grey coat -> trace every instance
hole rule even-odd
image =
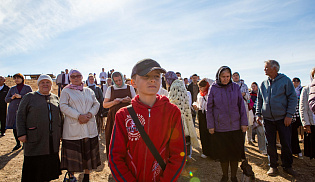
[[[29,85],[24,85],[20,93],[18,91],[17,86],[15,86],[11,87],[8,93],[5,98],[5,102],[9,103],[8,111],[6,121],[6,129],[16,129],[16,113],[17,111],[21,100],[24,96],[26,94],[33,91]],[[11,97],[16,93],[21,95],[22,98],[16,98],[12,100]]]
[[[50,124],[48,104],[49,102],[51,107],[51,112],[53,147],[53,152],[58,154],[59,148],[61,135],[62,117],[59,106],[59,101],[58,96],[52,94],[49,96],[44,96],[36,92],[31,92],[23,97],[18,110],[17,115],[17,131],[18,137],[26,135],[27,140],[24,144],[24,156],[32,156],[45,155],[50,154],[49,142],[50,129]]]

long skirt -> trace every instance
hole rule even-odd
[[[306,157],[310,157],[310,159],[311,159],[315,158],[315,126],[313,125],[311,125],[311,133],[306,133],[305,131],[304,136],[304,154]]]
[[[198,114],[199,128],[201,144],[202,146],[202,150],[203,154],[209,157],[214,159],[215,158],[213,142],[213,137],[209,132],[208,128],[207,127],[206,113],[204,113],[200,110],[199,109]]]
[[[240,161],[245,158],[244,145],[244,141],[243,132],[240,130],[234,130],[236,131],[220,132],[215,132],[214,135],[214,143],[215,149],[214,147],[215,152],[215,156],[217,160],[218,158],[220,162],[239,161]]]
[[[22,172],[22,182],[40,182],[53,180],[59,178],[59,175],[61,175],[60,164],[59,154],[58,153],[54,153],[54,154],[35,156],[24,156],[24,160]]]
[[[100,155],[99,150],[99,143],[98,136],[97,136],[93,138],[86,138],[78,140],[63,140],[62,142],[61,159],[61,169],[63,170],[67,170],[71,172],[83,172],[83,170],[88,169],[88,170],[95,169],[99,166],[101,165]]]

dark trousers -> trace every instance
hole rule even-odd
[[[62,91],[61,85],[63,84],[59,83],[57,84],[58,86],[58,97],[60,97],[61,89]]]
[[[299,117],[295,119],[297,120],[291,124],[292,126],[292,131],[291,142],[291,146],[292,154],[297,154],[301,153],[301,151],[299,143],[298,130],[299,126],[301,126],[301,122]]]
[[[278,165],[277,160],[278,162],[278,157],[276,145],[276,140],[277,130],[279,133],[280,140],[281,146],[281,155],[282,167],[287,168],[291,168],[292,166],[293,160],[291,148],[291,131],[292,133],[291,125],[287,127],[284,124],[284,119],[275,121],[266,120],[265,118],[264,122],[265,130],[267,141],[267,152],[269,157],[270,167],[276,168]]]
[[[7,108],[0,108],[0,114],[1,128],[1,134],[4,134],[5,133],[6,121]]]

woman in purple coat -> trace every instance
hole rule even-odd
[[[16,145],[13,149],[12,151],[19,149],[21,146],[17,136],[16,125],[16,113],[18,109],[20,102],[23,97],[23,96],[32,91],[31,87],[29,85],[25,85],[24,82],[24,76],[20,73],[18,73],[13,76],[16,86],[11,87],[7,94],[5,98],[5,102],[9,103],[7,116],[6,121],[6,129],[13,129],[14,136],[16,141]]]
[[[239,161],[245,158],[243,132],[246,132],[248,123],[246,111],[242,95],[239,86],[231,81],[231,69],[226,66],[221,66],[216,75],[216,81],[212,85],[209,92],[206,117],[207,119],[207,127],[209,130],[210,134],[214,134],[214,142],[216,158],[220,161],[223,174],[221,181],[228,181],[228,168],[231,167],[231,182],[237,181],[236,175]]]

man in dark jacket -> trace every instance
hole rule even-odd
[[[196,74],[192,75],[192,81],[188,86],[188,91],[190,91],[192,98],[192,103],[196,102],[198,93],[199,93],[199,88],[197,82],[198,84],[198,76],[199,75]],[[195,124],[196,114],[195,110],[194,109],[190,110],[192,111],[192,116],[194,124]],[[193,108],[192,106],[191,108]]]
[[[281,146],[281,156],[282,166],[285,172],[291,175],[295,176],[296,172],[292,168],[293,159],[292,155],[291,146],[291,134],[292,130],[291,128],[292,118],[295,112],[296,107],[297,103],[297,97],[294,86],[289,78],[283,74],[278,73],[280,66],[278,62],[274,60],[265,61],[265,67],[264,69],[265,73],[269,78],[262,82],[258,92],[256,113],[258,117],[257,116],[257,121],[261,121],[263,115],[266,137],[268,142],[267,149],[267,153],[269,157],[270,164],[270,168],[267,174],[273,176],[278,174],[278,162],[278,157],[276,145],[276,140],[277,130],[279,133],[280,140]]]
[[[10,88],[6,85],[5,84],[5,78],[2,76],[0,76],[0,114],[1,130],[1,136],[5,136],[6,117],[7,109],[7,103],[5,102],[5,98]]]

